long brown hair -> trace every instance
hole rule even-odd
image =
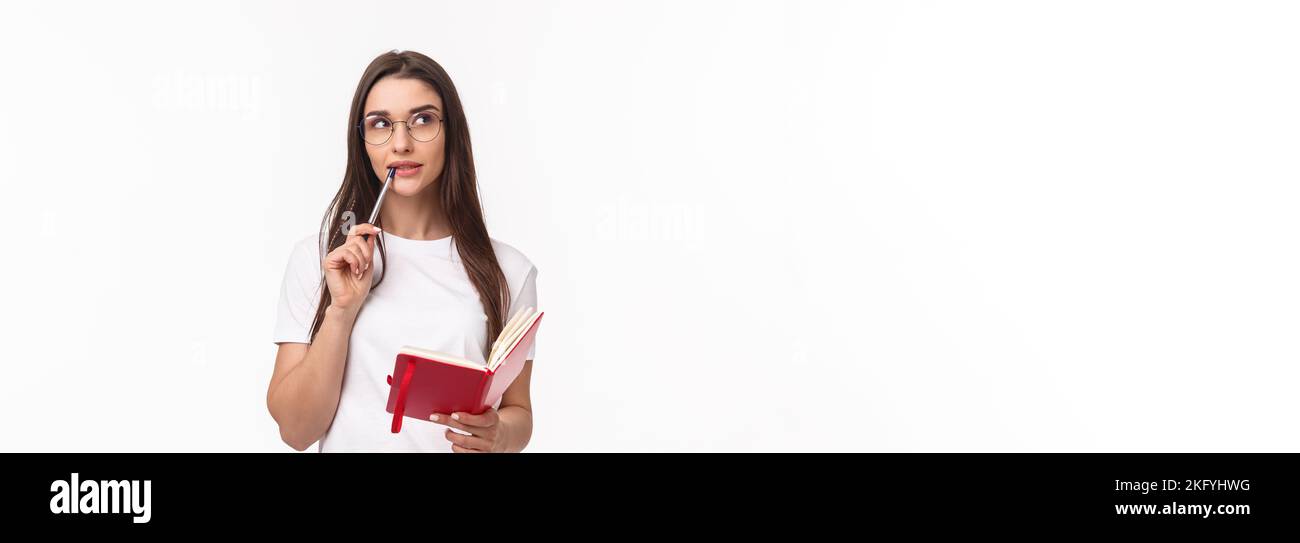
[[[366,99],[373,85],[382,78],[390,76],[420,80],[432,86],[444,102],[443,121],[446,161],[437,182],[438,197],[449,222],[454,242],[468,276],[478,293],[487,317],[487,348],[502,329],[509,304],[509,291],[487,231],[478,194],[470,137],[465,115],[454,84],[443,68],[429,57],[412,51],[390,51],[375,58],[363,73],[352,100],[347,129],[348,159],[341,186],[323,217],[320,238],[323,256],[344,243],[347,237],[342,229],[344,212],[351,211],[355,217],[369,217],[383,184],[373,170],[359,128]],[[311,337],[313,342],[332,299],[322,276],[320,301],[312,324]],[[383,269],[388,269],[382,233],[377,244]],[[378,288],[383,279],[382,272],[373,288]]]

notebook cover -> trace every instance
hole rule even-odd
[[[494,404],[523,369],[526,356],[534,341],[542,316],[537,319],[493,373],[483,369],[474,369],[408,353],[398,353],[393,372],[388,378],[390,391],[386,407],[387,413],[394,413],[398,400],[400,388],[408,370],[413,371],[408,384],[403,416],[427,421],[433,413],[451,413],[455,412],[482,413]]]

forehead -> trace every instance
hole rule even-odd
[[[386,76],[375,83],[367,96],[363,111],[385,110],[397,114],[404,114],[411,108],[429,104],[435,105],[439,111],[443,111],[443,104],[441,98],[431,85],[419,79],[405,78]]]

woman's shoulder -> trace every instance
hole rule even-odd
[[[319,253],[319,246],[320,238],[319,234],[309,234],[299,238],[294,242],[293,251],[296,253],[302,252],[313,253]]]
[[[311,234],[303,237],[297,238],[290,250],[290,260],[295,263],[303,264],[310,263],[314,263],[319,264],[321,259],[320,234]]]
[[[535,268],[531,260],[521,251],[509,244],[495,238],[490,238],[499,264],[503,272],[508,278],[523,277]]]

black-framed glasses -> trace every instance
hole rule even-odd
[[[398,122],[406,125],[408,133],[415,141],[426,142],[433,141],[439,135],[443,120],[431,111],[414,112],[407,121],[392,121],[388,117],[380,115],[367,116],[358,126],[363,140],[367,143],[373,145],[382,145],[390,139]]]

